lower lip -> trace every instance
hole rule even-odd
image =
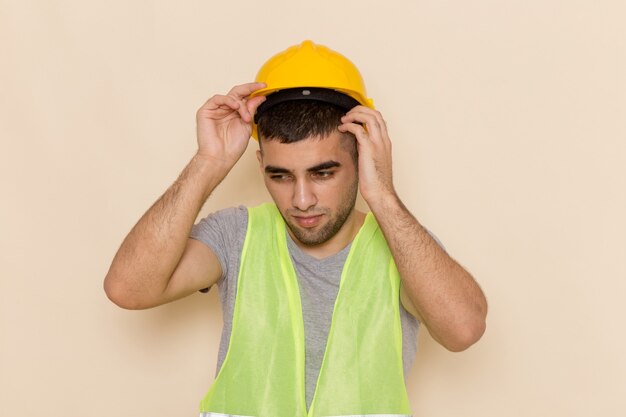
[[[317,215],[319,216],[305,217],[307,218],[301,217],[295,217],[296,222],[301,226],[307,228],[311,228],[316,226],[321,220],[322,215]]]

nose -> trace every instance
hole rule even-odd
[[[296,208],[301,211],[305,211],[312,207],[316,205],[317,199],[313,189],[313,185],[305,179],[301,179],[295,182],[294,187],[292,201],[292,205]]]

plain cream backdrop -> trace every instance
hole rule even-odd
[[[626,407],[626,338],[624,334],[626,203],[624,180],[626,169],[626,4],[622,1],[593,0],[359,1],[93,1],[0,0],[0,276],[0,416],[193,416],[213,377],[222,319],[215,290],[149,311],[125,312],[106,300],[101,283],[119,243],[138,218],[177,176],[195,150],[195,111],[208,97],[253,78],[261,64],[274,53],[308,38],[344,53],[361,69],[370,95],[387,120],[394,146],[396,188],[412,212],[442,240],[449,252],[473,273],[491,301],[485,338],[466,352],[453,354],[436,345],[424,330],[420,336],[418,355],[408,383],[415,416],[622,416]],[[258,176],[253,142],[240,162],[207,203],[202,214],[230,205],[258,203],[269,199]]]

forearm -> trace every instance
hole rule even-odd
[[[407,209],[395,194],[391,194],[370,205],[385,236],[401,276],[404,289],[420,317],[434,338],[448,349],[455,351],[463,350],[479,339],[484,332],[487,307],[485,298],[480,288],[468,272],[445,252]]]
[[[208,159],[195,156],[184,169],[178,178],[141,218],[126,237],[114,258],[104,283],[107,294],[112,298],[114,297],[131,307],[142,304],[142,300],[153,299],[163,292],[184,251],[191,229],[202,206],[212,191],[226,175],[228,169]]]
[[[450,350],[463,350],[479,339],[484,331],[487,306],[481,290],[470,274],[444,252],[400,201],[393,188],[391,143],[384,120],[378,111],[358,105],[344,116],[338,131],[352,133],[357,139],[359,155],[358,167],[360,192],[374,214],[386,238],[401,277],[404,291],[415,308],[417,314],[437,341]]]

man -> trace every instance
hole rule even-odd
[[[411,415],[403,379],[413,359],[418,322],[425,324],[434,339],[451,351],[462,351],[478,340],[485,330],[486,300],[476,282],[435,241],[405,207],[393,188],[390,139],[383,118],[366,96],[359,72],[344,56],[308,41],[272,58],[261,70],[256,82],[235,87],[226,95],[217,95],[208,100],[197,112],[198,151],[177,180],[138,222],[121,245],[104,282],[108,298],[124,308],[141,309],[163,304],[218,284],[225,318],[216,380],[201,404],[202,416],[268,416]],[[274,203],[248,209],[242,207],[219,211],[193,226],[202,205],[246,150],[251,133],[259,140],[258,161]],[[369,206],[369,215],[354,209],[358,189]]]

